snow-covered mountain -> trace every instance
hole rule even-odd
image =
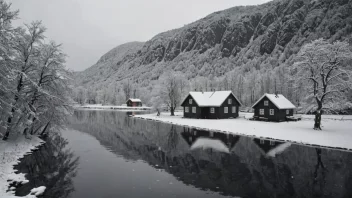
[[[88,86],[99,83],[101,81],[105,81],[113,73],[118,69],[119,63],[124,62],[128,58],[135,56],[135,52],[141,49],[144,44],[143,42],[129,42],[131,43],[126,43],[118,46],[114,48],[102,56],[97,62],[97,63],[82,72],[77,72],[76,74],[78,78],[76,78],[76,83],[82,85]]]
[[[197,86],[195,82],[199,82],[205,79],[209,83],[202,83],[203,89],[214,87],[218,89],[232,89],[246,105],[251,104],[265,92],[279,91],[295,102],[296,99],[288,81],[288,68],[293,64],[293,59],[303,44],[319,38],[324,38],[332,41],[350,39],[352,30],[352,0],[275,0],[258,6],[246,6],[234,7],[226,10],[213,13],[197,21],[180,28],[161,33],[144,43],[140,42],[127,43],[113,49],[101,57],[97,63],[83,72],[77,73],[76,87],[94,92],[106,89],[114,96],[120,93],[121,82],[127,79],[134,84],[138,96],[149,102],[154,85],[159,83],[159,77],[167,71],[175,71],[183,73],[186,78],[190,80],[192,89]],[[115,99],[116,103],[124,102]]]

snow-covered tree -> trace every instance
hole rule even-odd
[[[122,85],[123,85],[122,89],[125,95],[125,101],[127,101],[131,96],[133,90],[132,83],[131,84],[130,80],[125,80]]]
[[[87,97],[87,93],[86,89],[81,86],[80,86],[76,88],[75,87],[74,94],[74,100],[77,102],[82,105],[85,103]]]
[[[31,110],[28,118],[29,122],[24,131],[25,135],[29,131],[32,135],[34,126],[40,127],[44,126],[48,126],[43,133],[54,127],[63,125],[70,110],[70,105],[68,104],[69,98],[69,85],[70,73],[64,65],[66,56],[61,49],[61,45],[57,45],[54,41],[47,44],[41,44],[38,49],[39,53],[39,59],[35,68],[33,68],[33,73],[31,78],[32,82],[26,92],[28,99],[27,103]]]
[[[186,86],[185,80],[181,75],[173,73],[169,72],[171,73],[167,73],[163,76],[160,91],[160,97],[162,97],[164,101],[164,103],[168,106],[170,110],[171,116],[174,116],[174,112],[176,108],[180,103],[182,99],[183,94],[182,92],[184,89],[185,91],[184,86]]]
[[[12,26],[12,21],[17,18],[18,11],[10,11],[11,4],[9,4],[4,1],[0,1],[0,55],[0,133],[2,130],[6,130],[7,124],[7,118],[11,116],[11,111],[12,105],[14,98],[13,91],[14,87],[13,85],[16,79],[16,74],[14,70],[14,65],[15,63],[13,59],[14,54],[15,36],[16,31]]]
[[[11,21],[16,18],[18,11],[10,11],[10,5],[0,0],[0,63],[1,67],[0,72],[0,125],[4,130],[0,130],[3,135],[2,139],[6,140],[12,132],[28,134],[40,133],[43,134],[66,123],[67,114],[70,110],[69,100],[69,84],[71,73],[65,69],[65,55],[62,51],[60,45],[57,45],[53,42],[45,43],[45,27],[39,22],[33,22],[22,28],[13,29],[11,26]]]
[[[318,39],[302,47],[297,56],[296,61],[293,66],[294,72],[296,72],[295,78],[298,85],[303,85],[299,91],[305,93],[306,111],[315,111],[315,120],[314,129],[321,130],[321,116],[324,111],[329,111],[340,110],[344,108],[352,106],[351,102],[348,100],[347,95],[352,86],[352,66],[346,62],[352,58],[352,53],[348,43],[339,41],[331,43],[322,39]]]
[[[14,85],[15,87],[12,107],[9,115],[7,119],[6,127],[6,131],[3,139],[7,139],[12,128],[16,110],[20,115],[24,115],[26,112],[30,112],[31,107],[27,105],[27,101],[26,88],[33,84],[33,80],[31,78],[34,72],[35,68],[38,64],[38,50],[39,46],[44,39],[44,35],[45,29],[40,22],[33,22],[24,29],[19,29],[15,41],[16,43],[14,47],[15,53],[15,57],[14,70],[16,74]]]
[[[87,90],[87,103],[92,104],[96,104],[97,98],[97,92],[94,90],[90,88]]]

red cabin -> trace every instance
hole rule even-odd
[[[133,107],[141,107],[142,105],[142,103],[140,99],[135,98],[131,98],[129,99],[128,99],[126,103],[128,105],[126,106]]]

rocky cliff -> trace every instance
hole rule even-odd
[[[180,28],[159,34],[144,43],[137,43],[122,45],[129,49],[120,54],[118,50],[114,49],[103,56],[95,65],[79,74],[83,78],[76,83],[84,87],[93,87],[98,90],[104,87],[117,87],[123,79],[129,79],[139,87],[150,91],[153,84],[157,83],[160,76],[166,71],[176,71],[184,73],[187,78],[191,80],[200,76],[210,79],[220,79],[230,72],[240,74],[246,80],[251,82],[261,78],[261,84],[268,84],[259,92],[269,92],[273,90],[277,83],[282,86],[287,82],[280,78],[278,73],[285,73],[284,69],[292,64],[292,59],[303,44],[319,38],[324,38],[332,41],[348,39],[351,35],[352,29],[352,0],[276,0],[262,5],[235,7],[208,15],[204,18]],[[267,83],[263,76],[279,78]],[[255,85],[247,85],[250,90]]]

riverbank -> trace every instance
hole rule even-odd
[[[88,104],[86,105],[78,105],[74,106],[74,108],[81,109],[101,110],[117,110],[134,111],[141,111],[150,110],[153,108],[145,106],[137,107],[119,106],[108,105],[104,106],[100,104]]]
[[[23,184],[29,181],[25,179],[25,175],[21,173],[16,174],[16,169],[15,171],[14,166],[18,163],[20,159],[26,155],[31,154],[32,151],[44,143],[44,141],[33,135],[30,139],[28,139],[21,135],[17,137],[13,137],[6,141],[0,140],[0,198],[16,198],[15,194],[14,196],[15,188],[12,186],[11,191],[7,192],[11,183]],[[40,195],[44,192],[45,188],[46,187],[42,186],[31,190],[31,193],[24,197],[29,198],[34,198]]]
[[[254,115],[250,113],[240,113],[239,118],[233,119],[229,119],[211,120],[183,118],[183,112],[175,112],[176,116],[171,116],[166,112],[157,117],[156,114],[135,115],[134,117],[138,118],[158,121],[189,127],[197,128],[203,130],[209,130],[261,138],[289,141],[295,143],[343,149],[352,150],[352,134],[351,130],[352,126],[352,116],[346,116],[332,115],[322,116],[322,131],[314,130],[313,131],[314,117],[309,115],[302,116],[302,120],[297,122],[283,122],[277,123],[271,122],[255,121],[247,120]]]

